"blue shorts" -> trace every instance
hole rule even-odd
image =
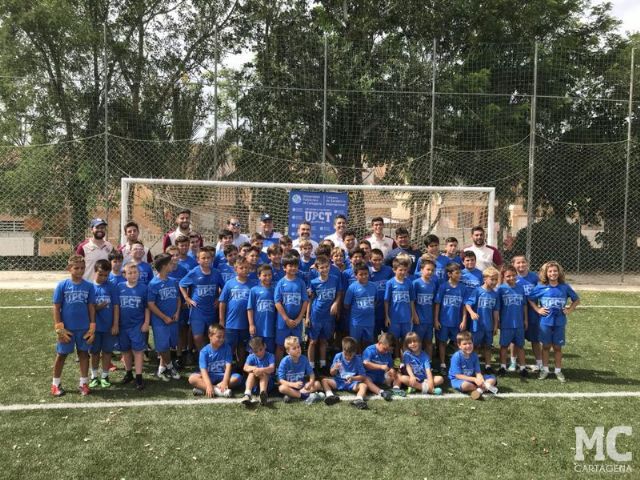
[[[372,326],[361,326],[351,325],[350,328],[349,335],[357,341],[355,342],[364,343],[373,343],[374,339],[373,333],[374,327]]]
[[[147,347],[147,342],[144,335],[140,330],[140,325],[133,326],[123,329],[121,328],[118,338],[118,340],[120,351],[125,352],[132,350],[137,352],[144,351]]]
[[[493,330],[480,330],[475,332],[472,332],[472,336],[474,345],[479,346],[492,346],[493,338]]]
[[[500,337],[499,342],[501,347],[506,347],[513,342],[517,347],[522,348],[524,345],[524,328],[500,328]]]
[[[333,337],[335,329],[335,320],[332,316],[331,318],[316,322],[312,321],[310,328],[307,329],[307,333],[310,338],[315,341],[321,339],[327,340],[331,340]]]
[[[271,375],[268,382],[267,387],[267,392],[270,392],[274,390],[276,385],[275,384],[274,377],[275,376]],[[257,395],[260,391],[260,386],[258,382],[256,382],[256,383],[252,389],[252,394]]]
[[[173,348],[177,347],[179,328],[179,322],[175,322],[170,324],[167,324],[161,321],[152,321],[152,327],[153,331],[155,348],[157,352],[166,352]]]
[[[549,326],[540,324],[540,340],[543,345],[550,345],[565,346],[565,326]]]
[[[388,332],[393,334],[399,342],[403,338],[411,331],[412,325],[411,323],[395,323],[391,322],[390,326],[388,328]]]
[[[540,342],[540,322],[539,318],[532,319],[530,316],[528,320],[528,325],[525,334],[525,338],[532,343],[536,343]]]
[[[426,340],[431,342],[433,338],[433,324],[427,324],[429,323],[422,324],[422,323],[418,325],[412,324],[412,331],[416,333],[422,341]]]
[[[449,327],[441,325],[441,328],[438,330],[436,330],[436,337],[438,341],[442,342],[446,342],[449,340],[455,342],[457,341],[456,337],[459,332],[459,327],[457,326]]]
[[[356,381],[346,382],[343,378],[339,377],[334,377],[334,380],[336,384],[336,390],[339,391],[353,392],[361,382]]]
[[[67,355],[73,353],[74,349],[85,352],[89,351],[90,346],[83,337],[89,329],[82,329],[80,330],[68,330],[72,335],[71,341],[67,343],[57,342],[56,347],[56,353],[63,355]]]
[[[287,337],[292,336],[296,336],[302,345],[302,330],[300,325],[293,329],[286,328],[284,329],[276,329],[276,346],[284,346],[284,342]]]
[[[462,392],[461,388],[463,383],[467,381],[455,378],[450,380],[451,386],[455,389],[461,392]],[[496,380],[496,386],[497,384],[497,380],[495,376],[493,375],[483,375],[485,381],[491,379],[492,379]]]
[[[386,331],[384,312],[383,311],[381,316],[378,316],[377,310],[376,312],[374,331],[374,336],[377,340],[377,338],[381,332]]]
[[[247,343],[249,339],[249,329],[229,329],[231,328],[225,330],[225,343],[229,344],[233,350],[239,345],[246,348]]]
[[[211,382],[214,386],[218,384],[223,381],[224,378],[224,374],[215,374],[209,373],[210,380]],[[237,378],[240,383],[241,384],[242,384],[243,378],[240,374],[236,373],[232,373],[230,376],[230,382],[231,384],[231,379]]]
[[[178,323],[180,327],[188,327],[189,325],[189,318],[190,310],[187,308],[181,308],[180,315]]]
[[[89,351],[91,354],[106,353],[112,353],[114,349],[114,345],[116,341],[117,337],[113,335],[109,332],[95,332],[95,337],[93,343],[89,346]]]
[[[213,318],[205,318],[199,314],[195,315],[192,314],[189,319],[189,323],[192,331],[192,335],[197,336],[208,336],[208,330],[209,326],[213,323]]]

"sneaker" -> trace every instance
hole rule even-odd
[[[246,407],[248,407],[252,405],[252,402],[251,395],[244,394],[242,398],[241,403]]]
[[[549,371],[547,370],[542,369],[540,371],[538,379],[541,380],[545,380],[549,375]]]
[[[393,396],[404,397],[407,395],[405,391],[399,388],[394,388],[396,387],[392,388],[391,392]]]
[[[493,368],[491,365],[486,365],[485,368],[485,373],[488,374],[492,374],[494,373],[494,369]]]
[[[332,406],[341,401],[340,397],[334,394],[325,397],[324,402],[327,406]]]
[[[442,373],[446,373],[447,372],[447,368],[446,364],[442,363],[439,367],[439,371]]]
[[[205,391],[201,389],[197,388],[193,388],[192,392],[194,396],[203,396],[205,393]]]
[[[100,378],[99,382],[101,388],[110,388],[112,385],[108,378]]]
[[[169,373],[168,370],[165,370],[161,372],[159,370],[156,374],[157,378],[158,378],[164,382],[169,382],[171,378]]]
[[[292,402],[293,400],[290,396],[286,395],[284,395],[283,399],[283,403],[288,404]]]
[[[369,409],[367,403],[363,399],[357,398],[355,399],[349,403],[358,409],[363,410]]]
[[[86,396],[90,394],[91,392],[89,387],[87,384],[83,384],[78,387],[79,393],[80,391],[81,396]]]
[[[176,368],[174,367],[172,367],[167,370],[169,377],[174,380],[178,380],[181,378],[180,374]]]
[[[482,398],[482,393],[476,389],[471,392],[470,397],[474,400],[478,400]]]
[[[433,393],[433,394],[437,396],[442,395],[442,389],[439,387],[435,387]]]
[[[100,384],[100,379],[97,377],[93,378],[92,378],[89,384],[89,387],[92,388],[97,388]]]
[[[485,389],[494,395],[495,395],[498,393],[498,389],[497,387],[493,385],[485,384]]]
[[[526,368],[521,368],[519,372],[520,377],[524,378],[528,377],[528,372]]]
[[[182,357],[178,357],[173,362],[174,367],[178,370],[180,370],[184,369],[184,363]]]
[[[507,370],[503,367],[500,367],[498,370],[498,375],[503,376],[507,374]]]
[[[391,391],[387,390],[383,390],[380,395],[386,401],[392,401],[393,395]]]
[[[266,406],[268,403],[268,395],[266,391],[262,391],[261,393],[260,391],[259,397],[260,405],[262,406]]]
[[[52,384],[51,387],[51,395],[55,397],[60,397],[64,395],[65,395],[66,392],[64,390],[61,386],[57,386]]]
[[[109,369],[108,367],[109,372],[115,372],[118,368],[115,364],[111,363],[110,362]]]
[[[135,386],[136,390],[140,391],[145,389],[145,385],[143,381],[141,381],[138,383],[137,381]]]
[[[532,372],[538,372],[542,369],[541,368],[539,365],[535,364],[529,367]]]
[[[324,397],[324,395],[320,395],[319,393],[315,392],[310,394],[308,398],[305,400],[305,404],[309,405],[322,401]]]
[[[427,395],[429,394],[429,388],[428,383],[425,379],[421,385],[422,390],[421,391],[422,394]]]
[[[507,370],[510,372],[515,372],[517,369],[516,363],[515,362],[511,362],[509,365]]]
[[[561,372],[556,372],[555,375],[557,379],[560,383],[566,383],[566,379],[563,373]]]
[[[125,384],[127,384],[133,381],[134,379],[133,373],[128,371],[122,379],[120,383],[124,385]]]

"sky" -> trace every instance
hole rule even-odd
[[[640,32],[640,0],[610,0],[612,7],[612,14],[623,21],[620,29],[622,33],[633,32]]]

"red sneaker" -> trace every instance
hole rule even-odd
[[[118,368],[115,364],[111,363],[110,362],[109,368],[109,372],[115,372]]]
[[[90,394],[91,392],[89,387],[86,383],[82,385],[77,388],[82,396],[86,396]]]
[[[55,397],[60,397],[64,395],[65,393],[61,386],[57,386],[52,384],[51,387],[51,395]]]

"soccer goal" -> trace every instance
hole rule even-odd
[[[495,189],[491,187],[376,185],[360,185],[260,183],[194,180],[133,178],[122,177],[121,182],[121,226],[133,219],[140,224],[144,242],[156,254],[160,249],[160,238],[168,229],[173,228],[177,212],[183,209],[191,209],[193,229],[204,235],[205,242],[216,243],[218,230],[224,228],[229,217],[239,218],[242,233],[252,233],[260,230],[260,215],[269,213],[274,220],[274,230],[297,238],[296,226],[303,220],[311,222],[313,237],[317,239],[333,232],[332,224],[334,216],[343,212],[348,219],[349,228],[354,230],[359,238],[369,232],[372,218],[383,217],[386,234],[393,237],[396,228],[405,227],[409,230],[412,242],[422,247],[422,241],[427,234],[439,235],[442,243],[446,237],[455,236],[461,244],[470,242],[470,229],[476,225],[484,226],[489,243],[495,244],[494,220],[495,204]]]

